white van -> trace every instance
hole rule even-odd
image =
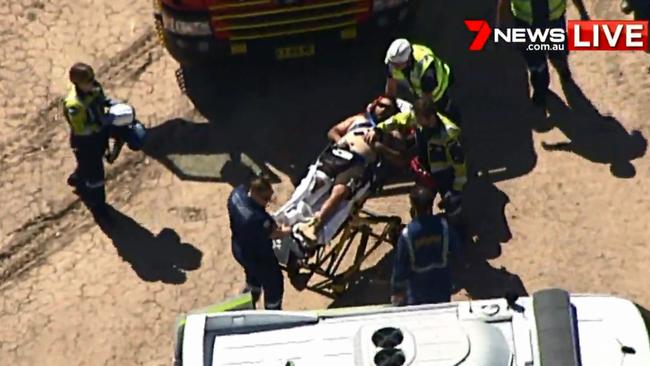
[[[181,317],[178,322],[174,366],[232,366],[237,365],[306,366],[330,365],[337,366],[461,365],[485,366],[650,366],[649,312],[625,299],[605,295],[571,294],[559,289],[538,291],[530,297],[457,302],[406,307],[378,306],[297,312],[285,311],[224,310],[245,308],[251,297],[237,299],[238,303],[203,310]]]

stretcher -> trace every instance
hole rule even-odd
[[[274,213],[274,219],[280,224],[293,226],[292,235],[275,241],[274,246],[275,253],[281,266],[292,277],[306,269],[310,276],[317,275],[324,279],[306,287],[311,290],[332,298],[345,291],[358,276],[362,263],[383,243],[393,244],[402,227],[400,217],[378,215],[363,209],[364,202],[375,192],[381,188],[381,179],[377,176],[382,167],[380,162],[367,168],[366,178],[352,193],[350,198],[341,202],[332,216],[324,222],[315,242],[307,241],[296,228],[296,224],[308,221],[329,196],[334,183],[334,178],[321,171],[320,156],[318,160],[308,168],[306,176],[302,179],[289,200],[278,210]],[[350,265],[343,269],[344,259],[354,249],[354,256]]]

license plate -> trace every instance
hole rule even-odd
[[[302,45],[286,47],[278,48],[275,50],[276,54],[276,58],[279,60],[291,59],[295,58],[310,57],[315,54],[315,49],[314,45],[308,44],[310,45]]]

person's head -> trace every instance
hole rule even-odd
[[[390,97],[384,96],[380,96],[374,100],[370,107],[370,112],[377,123],[382,122],[396,113],[397,113],[397,104],[395,99]]]
[[[411,214],[415,217],[431,214],[433,210],[434,196],[430,189],[426,187],[420,185],[416,185],[410,192],[409,197],[411,208]]]
[[[265,178],[258,176],[252,178],[249,186],[249,190],[248,194],[254,201],[263,207],[267,207],[272,198],[274,193],[271,183]]]
[[[425,127],[436,127],[438,120],[436,115],[437,109],[435,103],[432,98],[425,96],[416,101],[413,108],[418,125]]]
[[[391,66],[396,69],[401,70],[405,68],[409,65],[411,59],[412,53],[412,45],[407,39],[401,38],[393,41],[389,47],[386,54],[385,61],[386,64]]]
[[[84,63],[78,62],[71,67],[69,71],[69,78],[72,83],[80,90],[84,92],[91,92],[95,85],[95,76],[94,71],[90,65]]]

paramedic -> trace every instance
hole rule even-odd
[[[411,161],[411,168],[416,176],[416,182],[429,188],[434,194],[439,193],[442,198],[442,207],[444,207],[448,217],[456,225],[461,225],[461,195],[467,180],[466,171],[466,159],[464,149],[461,145],[461,130],[457,125],[444,115],[436,111],[435,103],[429,98],[424,97],[418,100],[414,105],[413,111],[397,114],[378,125],[376,129],[365,137],[371,141],[377,139],[381,140],[389,131],[399,131],[403,136],[414,135],[415,143],[409,156],[416,155]],[[459,226],[458,230],[463,231]]]
[[[271,184],[265,179],[261,177],[254,177],[246,189],[243,185],[233,190],[229,197],[227,206],[230,221],[233,256],[244,269],[246,280],[245,292],[250,292],[256,304],[263,288],[264,294],[265,309],[274,310],[281,310],[283,291],[283,276],[272,247],[272,239],[279,238],[290,234],[290,228],[285,226],[279,227],[265,209],[274,194]]]
[[[297,229],[305,238],[313,242],[317,241],[317,234],[327,220],[334,212],[341,202],[351,196],[363,183],[370,166],[376,162],[379,154],[390,160],[396,160],[400,158],[401,154],[395,150],[379,142],[367,143],[364,136],[381,122],[394,115],[398,109],[396,99],[385,96],[379,96],[367,107],[365,112],[352,116],[332,127],[328,133],[328,137],[334,144],[321,157],[321,170],[334,179],[334,184],[331,194],[311,220],[298,224]]]
[[[412,44],[406,39],[401,38],[393,41],[387,51],[385,58],[387,80],[384,93],[392,97],[396,96],[398,83],[405,82],[408,86],[410,91],[416,98],[427,97],[432,99],[440,111],[449,116],[457,122],[461,118],[457,107],[453,104],[449,94],[449,88],[453,83],[454,78],[450,68],[447,64],[434,54],[430,48],[417,44]]]
[[[511,13],[514,19],[515,28],[542,29],[557,28],[566,29],[566,0],[498,0],[495,28],[500,28],[502,14],[506,13],[507,4],[510,3]],[[519,49],[526,63],[530,76],[530,85],[533,90],[531,99],[534,105],[546,109],[546,100],[550,79],[547,60],[551,62],[557,71],[562,82],[571,80],[571,74],[568,62],[568,47],[565,41],[564,49],[551,51],[528,49],[535,46],[530,43],[522,43]],[[582,0],[572,0],[579,12],[582,20],[590,20]]]
[[[77,192],[93,214],[103,216],[107,214],[105,198],[103,155],[108,146],[108,126],[110,122],[106,116],[105,109],[116,102],[106,97],[100,84],[96,81],[92,67],[83,63],[76,63],[69,69],[69,78],[72,85],[67,95],[63,101],[64,116],[71,128],[70,142],[77,164],[75,171],[68,177],[68,184],[76,188]]]
[[[432,213],[433,195],[429,189],[417,184],[411,191],[409,197],[413,219],[403,230],[399,238],[395,251],[393,271],[391,279],[391,303],[397,306],[449,302],[451,298],[452,286],[451,274],[448,261],[450,252],[457,256],[460,247],[458,238],[455,232],[447,223],[445,219]]]

